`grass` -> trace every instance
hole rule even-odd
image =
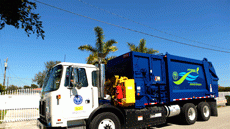
[[[2,111],[4,110],[0,110],[0,120],[4,120],[2,119],[4,119],[4,115],[6,115],[7,111],[6,110]],[[0,121],[0,125],[2,122]]]

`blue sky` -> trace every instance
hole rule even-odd
[[[0,79],[0,83],[3,83],[4,65],[4,59],[9,58],[7,74],[9,78],[9,85],[13,84],[19,86],[30,85],[36,73],[40,71],[44,70],[44,62],[52,60],[64,61],[64,55],[66,55],[66,62],[86,63],[86,59],[90,53],[78,50],[78,46],[88,44],[95,46],[96,39],[94,30],[94,27],[99,26],[103,28],[106,41],[114,38],[117,42],[118,51],[109,55],[117,56],[123,54],[129,51],[127,42],[133,43],[137,45],[142,38],[146,39],[147,47],[155,49],[164,54],[167,52],[171,54],[201,60],[206,58],[213,63],[215,69],[220,79],[218,83],[222,86],[230,86],[230,53],[219,52],[193,47],[184,45],[143,34],[123,29],[66,12],[38,3],[37,8],[34,12],[39,13],[42,21],[45,32],[45,40],[38,38],[34,35],[27,36],[25,32],[21,29],[16,29],[11,26],[6,26],[0,33],[0,56],[1,62]],[[229,0],[140,0],[118,0],[114,1],[108,0],[81,0],[87,3],[119,15],[124,17],[151,27],[151,28],[146,27],[121,18],[83,3],[78,0],[38,0],[40,1],[72,12],[117,25],[139,31],[149,34],[193,45],[230,52],[230,48],[229,44],[230,38],[230,16],[230,12],[229,8],[230,4]],[[192,42],[193,39],[198,42]],[[156,29],[161,31],[153,30]],[[197,43],[200,42],[205,44]]]

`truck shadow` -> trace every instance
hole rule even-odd
[[[180,119],[179,116],[175,116],[173,117],[167,118],[167,122],[164,124],[156,126],[154,129],[157,128],[163,128],[168,126],[172,126],[173,124],[178,125],[185,125],[187,124],[183,124]],[[196,122],[205,122],[203,121],[197,120]],[[230,105],[225,104],[227,105],[225,106],[230,106]]]
[[[183,124],[180,119],[179,116],[173,116],[175,117],[171,117],[167,118],[167,122],[164,124],[159,125],[154,127],[154,129],[159,128],[163,128],[168,126],[172,126],[173,124],[178,125],[185,125],[187,124]],[[220,108],[229,107],[230,105],[230,104],[225,103],[227,104],[223,105],[219,105],[218,108]],[[205,122],[203,121],[197,120],[196,122]]]
[[[172,126],[172,124],[179,125],[185,125],[187,124],[183,124],[178,116],[173,117],[167,118],[167,123],[160,125],[156,126],[156,128],[163,128],[168,126]],[[197,119],[197,122],[201,122],[203,121],[198,121]]]
[[[173,117],[167,118],[167,123],[160,125],[156,126],[156,128],[161,128],[165,127],[170,126],[173,124],[180,125],[184,125],[181,121],[179,117],[177,116]]]

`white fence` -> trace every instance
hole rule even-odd
[[[227,99],[225,97],[226,95],[230,95],[230,92],[219,92],[219,97],[216,98],[217,102],[217,105],[225,105],[227,103]]]
[[[18,90],[13,90],[4,92],[0,94],[0,112],[1,110],[2,114],[5,112],[7,113],[4,115],[1,115],[0,122],[6,122],[17,121],[30,120],[37,119],[39,116],[39,105],[40,91],[36,91],[35,89],[20,89]]]
[[[219,92],[219,98],[225,98],[226,95],[230,95],[230,92]]]

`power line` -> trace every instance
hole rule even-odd
[[[9,72],[9,76],[5,76],[10,78],[13,79],[13,78],[16,78],[17,79],[31,80],[32,78],[20,78],[20,77],[13,77],[10,75],[10,72],[8,71]],[[5,77],[2,75],[0,77]],[[9,70],[9,69],[8,69]]]
[[[208,44],[193,40],[178,36],[168,33],[164,31],[159,30],[151,27],[147,25],[143,24],[139,22],[137,22],[133,20],[120,15],[116,14],[104,9],[98,7],[94,5],[88,3],[81,0],[78,0],[78,1],[90,6],[98,9],[111,14],[117,16],[126,20],[128,20],[134,23],[144,26],[159,32],[172,36],[182,39],[193,42],[199,43],[204,45],[208,45],[214,47],[226,50],[230,50],[230,49],[228,49],[212,45]]]
[[[157,36],[150,34],[140,31],[135,30],[121,26],[110,23],[96,19],[86,16],[72,12],[58,7],[48,4],[35,0],[33,0],[39,3],[43,4],[47,6],[61,10],[69,13],[83,17],[96,21],[110,25],[120,28],[128,30],[139,33],[150,36],[161,39],[172,42],[185,45],[199,48],[209,50],[220,52],[226,53],[230,53],[229,51],[215,50],[217,49],[208,48],[195,45],[193,45],[177,41],[165,38],[158,36]]]
[[[27,83],[24,82],[15,75],[11,70],[10,68],[10,72],[14,74],[13,75],[17,78],[18,78],[18,80],[25,84]]]

